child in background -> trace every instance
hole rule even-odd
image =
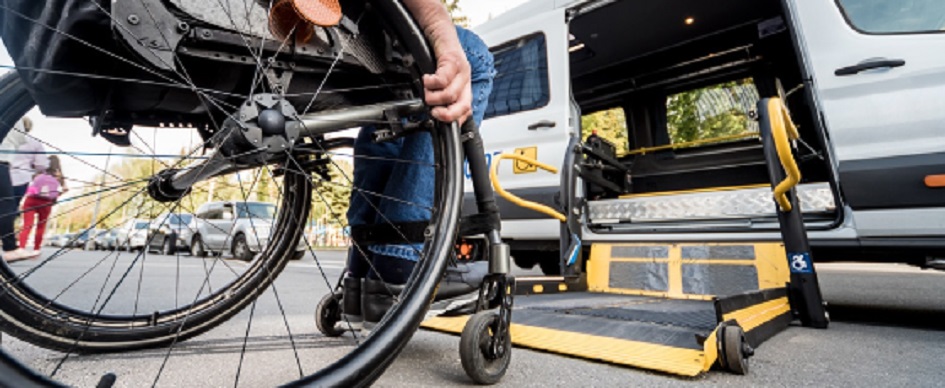
[[[36,176],[28,188],[22,210],[24,226],[19,237],[19,246],[25,250],[30,231],[33,229],[34,219],[38,215],[34,240],[34,250],[39,250],[41,246],[47,221],[52,208],[59,196],[64,191],[61,183],[62,179],[58,158],[50,157],[50,167],[43,173]]]

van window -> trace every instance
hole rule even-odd
[[[485,119],[539,108],[548,104],[550,98],[545,36],[540,34],[525,37],[513,42],[492,49],[496,74],[494,79],[493,88],[485,115]]]
[[[671,95],[667,97],[666,105],[667,117],[667,129],[671,144],[683,147],[718,143],[743,139],[758,133],[760,125],[750,117],[759,100],[759,94],[751,78],[746,78]]]
[[[853,27],[862,32],[880,34],[905,33],[940,32],[945,31],[945,1],[939,0],[838,0],[839,5],[848,21]]]
[[[615,145],[617,157],[621,157],[626,155],[628,151],[628,136],[627,123],[624,111],[622,107],[618,107],[583,115],[581,119],[582,139],[586,140],[588,136],[594,133]]]

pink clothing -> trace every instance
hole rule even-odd
[[[55,201],[60,194],[61,188],[58,179],[48,174],[44,173],[35,177],[27,190],[26,195],[27,198],[36,197],[48,200]]]

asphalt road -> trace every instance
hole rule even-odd
[[[736,376],[715,370],[692,380],[522,349],[515,349],[511,369],[500,386],[679,386],[702,385],[779,386],[940,386],[945,376],[945,274],[895,265],[861,264],[831,264],[818,266],[823,293],[830,304],[833,322],[827,331],[792,327],[762,345],[753,359],[749,376]],[[298,377],[300,363],[305,373],[310,373],[356,344],[352,338],[328,339],[315,330],[312,314],[316,303],[343,269],[343,253],[336,251],[318,252],[319,265],[310,257],[291,263],[274,285],[286,315],[284,320],[272,290],[260,298],[254,309],[248,309],[209,333],[175,346],[157,383],[161,386],[232,386],[239,368],[239,387],[272,386]],[[116,312],[162,308],[194,296],[206,274],[211,273],[211,284],[221,284],[246,265],[236,261],[148,255],[143,273],[139,265],[126,272],[131,258],[107,259],[60,298],[61,303],[92,304],[107,277],[110,290],[124,272],[128,274],[105,310]],[[460,365],[457,350],[459,337],[424,331],[417,334],[377,386],[460,386],[471,385]],[[55,377],[76,386],[93,386],[103,372],[117,373],[119,386],[152,386],[168,351],[164,349],[107,355],[69,356]],[[68,255],[36,273],[34,287],[46,293],[60,291],[104,255],[80,252]],[[5,336],[2,348],[47,374],[63,357],[62,353],[43,350]],[[285,327],[290,327],[298,353],[298,364]],[[16,266],[21,271],[34,264],[22,263]],[[112,276],[107,275],[114,261]],[[249,338],[243,340],[249,326]]]

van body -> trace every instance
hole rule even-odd
[[[562,243],[571,233],[586,242],[768,241],[781,239],[765,158],[758,135],[757,102],[766,97],[781,97],[800,131],[796,153],[803,179],[797,189],[815,260],[879,260],[925,265],[945,256],[945,7],[945,3],[935,0],[896,2],[876,0],[727,0],[711,2],[695,0],[532,0],[475,28],[494,53],[497,75],[481,132],[488,160],[501,153],[518,153],[561,168],[557,176],[520,162],[501,166],[498,178],[504,188],[519,197],[563,210],[579,226],[569,231],[559,221],[500,199],[503,238],[510,244],[516,263],[526,268],[540,263],[547,274],[558,273]],[[465,208],[473,208],[471,194],[467,193]]]

